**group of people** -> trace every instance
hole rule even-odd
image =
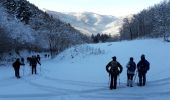
[[[139,86],[145,86],[146,82],[146,74],[147,72],[150,68],[150,63],[145,59],[145,55],[143,54],[141,55],[141,59],[137,64],[136,66],[136,62],[135,64],[133,57],[130,57],[130,58],[126,66],[127,70],[127,86],[133,87],[133,81],[134,81],[133,79],[134,75],[138,74],[139,80]],[[112,61],[109,62],[106,66],[106,70],[109,74],[110,82],[110,89],[116,89],[117,87],[117,80],[118,76],[122,73],[123,69],[122,65],[117,61],[116,56],[114,56],[113,58],[112,56]],[[32,57],[27,57],[27,61],[31,67],[32,69],[32,74],[37,74],[37,68],[36,70],[37,64],[41,65],[40,61],[40,57],[38,54],[37,56],[33,55]],[[18,57],[15,62],[12,64],[14,69],[16,78],[20,78],[20,66],[22,65],[26,65],[24,64],[24,60],[25,59],[21,58],[21,61]]]
[[[40,57],[38,54],[37,56],[33,55],[32,57],[27,57],[27,61],[31,67],[32,69],[32,74],[37,74],[37,69],[36,71],[37,64],[41,65],[40,61]],[[24,62],[24,58],[19,59],[18,57],[16,60],[12,65],[14,69],[15,73],[15,77],[18,78],[20,78],[20,67],[21,65],[25,65]]]
[[[133,57],[130,57],[130,59],[126,66],[127,70],[127,86],[133,87],[133,80],[134,82],[133,78],[135,74],[138,74],[139,80],[139,86],[145,86],[146,82],[146,74],[147,72],[150,68],[150,63],[145,59],[145,55],[143,54],[141,55],[141,59],[137,64],[136,66],[136,62],[135,64]],[[122,65],[116,60],[116,56],[114,56],[113,58],[112,56],[112,61],[109,62],[106,66],[106,70],[109,74],[110,80],[110,89],[116,89],[117,87],[117,77],[118,77],[121,72],[122,74],[123,69]],[[135,73],[136,72],[138,73]]]

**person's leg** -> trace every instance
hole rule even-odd
[[[130,84],[130,80],[129,82],[130,78],[130,74],[127,74],[127,86],[131,85]]]
[[[146,73],[143,73],[143,84],[141,85],[145,86],[146,82]]]
[[[110,75],[111,78],[110,83],[110,89],[113,89],[113,75],[111,73],[111,77]]]
[[[17,77],[17,72],[15,67],[14,71],[15,73],[15,77]]]
[[[36,74],[36,71],[35,73],[36,69],[34,65],[33,69],[33,73]]]
[[[36,65],[35,67],[35,74],[37,74]]]
[[[130,74],[130,87],[133,87],[133,78],[134,74]]]
[[[17,79],[18,78],[20,78],[19,73],[19,69],[17,67],[16,72]]]
[[[20,78],[20,67],[18,70],[18,78]]]
[[[33,71],[34,69],[32,65],[32,67],[32,73],[33,75]]]
[[[32,66],[33,70],[32,68],[32,74],[36,74],[36,65],[34,65]]]
[[[133,76],[134,78],[134,75],[133,73],[131,77],[132,81],[132,87],[134,83]]]
[[[137,73],[140,75],[138,75],[139,77],[139,86],[142,86],[142,73],[141,72]]]
[[[117,75],[114,75],[114,84],[113,88],[116,89],[117,87]]]

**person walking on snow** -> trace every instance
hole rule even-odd
[[[127,86],[133,87],[133,79],[135,72],[136,68],[136,64],[133,60],[133,57],[130,57],[130,59],[126,67],[127,69]]]
[[[141,55],[141,59],[138,63],[137,66],[139,81],[139,86],[145,86],[146,82],[146,74],[147,72],[150,68],[150,63],[145,59],[145,55],[143,54]]]
[[[25,65],[25,64],[20,62],[19,58],[16,59],[16,60],[12,65],[14,69],[16,78],[20,78],[20,73],[19,70],[20,72],[20,67],[21,65]]]
[[[37,74],[37,68],[36,70],[37,64],[37,62],[40,66],[41,64],[37,58],[36,56],[32,56],[31,61],[30,59],[32,68],[32,74],[35,74],[33,73]]]
[[[116,60],[116,56],[114,56],[113,58],[112,56],[112,61],[109,62],[106,67],[106,70],[109,74],[110,79],[111,77],[110,84],[110,89],[113,90],[111,89],[116,89],[117,87],[117,79],[118,75],[122,72],[123,68],[119,62],[117,61]]]

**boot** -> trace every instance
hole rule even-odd
[[[130,80],[127,80],[127,86],[130,86]]]
[[[128,81],[130,82],[130,87],[133,87],[133,81],[132,80]]]

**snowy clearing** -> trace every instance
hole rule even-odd
[[[14,73],[13,69],[11,65],[1,66],[0,69],[0,100],[63,100],[124,100],[169,100],[170,94],[170,75],[169,77],[170,70],[169,65],[170,53],[168,53],[170,50],[170,43],[164,42],[159,39],[151,39],[149,40],[142,40],[126,41],[109,43],[97,44],[87,44],[71,48],[65,51],[52,60],[47,59],[43,59],[41,67],[38,64],[38,75],[31,75],[31,71],[30,66],[26,65],[21,67],[20,71],[21,79],[17,79],[14,77]],[[131,56],[134,57],[134,61],[137,63],[140,59],[141,54],[145,54],[147,60],[151,63],[150,70],[147,74],[147,84],[145,87],[141,87],[135,86],[131,88],[126,86],[126,67],[125,67]],[[122,73],[119,78],[118,84],[118,88],[115,90],[109,90],[109,81],[108,74],[105,69],[106,64],[110,61],[112,56],[117,56],[117,60],[120,62],[124,69]]]

